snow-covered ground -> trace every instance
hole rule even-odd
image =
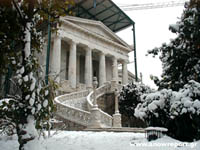
[[[148,142],[145,138],[145,135],[141,133],[124,133],[102,132],[84,132],[66,131],[62,131],[49,138],[45,140],[41,140],[42,146],[43,146],[45,150],[200,150],[200,141],[191,143],[186,143],[178,141],[166,136],[160,139],[156,140],[152,142]],[[18,146],[17,137],[15,136],[11,138],[9,136],[9,138],[5,136],[0,136],[0,150],[18,150]]]

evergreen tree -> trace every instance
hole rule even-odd
[[[59,22],[59,15],[65,15],[65,13],[73,2],[72,0],[63,0],[59,1],[53,0],[42,0],[44,1],[36,0],[1,0],[0,3],[0,51],[1,56],[0,65],[0,76],[5,76],[10,68],[12,71],[12,80],[15,84],[15,88],[17,89],[17,93],[6,95],[0,104],[0,119],[9,120],[15,127],[17,132],[20,150],[31,150],[38,146],[37,142],[38,136],[36,128],[40,126],[44,120],[49,118],[54,109],[53,102],[56,87],[55,83],[50,81],[48,85],[45,84],[36,55],[34,54],[41,52],[42,49],[43,39],[45,35],[45,31],[42,27],[47,22],[48,16],[52,16],[50,22],[53,23]],[[52,28],[56,30],[57,25]]]
[[[163,44],[160,48],[156,48],[148,52],[149,54],[158,55],[160,52],[160,58],[162,62],[163,71],[161,80],[155,77],[153,78],[155,82],[159,87],[161,89],[166,88],[178,91],[183,85],[188,83],[188,81],[193,80],[200,82],[200,75],[199,77],[200,69],[200,1],[196,0],[192,0],[185,4],[185,9],[179,22],[174,25],[170,25],[169,29],[173,32],[177,34],[177,37],[168,44]]]

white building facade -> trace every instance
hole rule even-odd
[[[92,81],[94,76],[98,78],[99,87],[108,81],[118,81],[118,65],[122,65],[122,84],[128,84],[128,73],[127,66],[129,59],[128,54],[131,50],[131,47],[121,39],[100,21],[96,21],[74,17],[68,16],[60,18],[62,23],[57,33],[52,36],[52,39],[50,55],[50,73],[61,85],[61,90],[68,92],[76,90],[92,88]]]

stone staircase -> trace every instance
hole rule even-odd
[[[66,94],[56,97],[55,100],[57,106],[57,110],[56,115],[64,119],[75,123],[87,127],[85,128],[90,128],[93,120],[94,118],[98,119],[101,127],[104,128],[111,128],[113,123],[113,117],[105,112],[104,113],[101,109],[97,108],[97,112],[98,112],[97,116],[94,116],[93,112],[93,108],[96,107],[93,105],[94,95],[94,91],[83,90],[81,91],[75,92],[68,94]],[[111,92],[111,83],[107,83],[102,86],[96,89],[95,95],[97,100],[98,100],[98,98],[109,92]]]
[[[94,131],[98,131],[119,132],[144,132],[144,128],[122,128],[121,125],[121,115],[118,113],[113,114],[113,116],[110,115],[94,105],[94,97],[96,97],[97,103],[99,99],[100,101],[100,97],[107,93],[114,93],[115,89],[117,88],[118,90],[122,88],[121,84],[117,86],[111,82],[108,82],[102,86],[98,87],[95,91],[95,95],[93,91],[83,90],[76,92],[75,92],[68,94],[61,95],[55,98],[55,101],[57,106],[57,110],[56,115],[58,118],[62,118],[63,122],[66,124],[71,124],[75,125],[75,129],[74,126],[70,129],[69,125],[67,129],[70,130],[77,130]],[[115,104],[116,106],[116,101]]]

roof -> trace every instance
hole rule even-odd
[[[134,21],[129,18],[112,0],[75,0],[75,5],[68,10],[72,10],[75,14],[75,16],[82,18],[89,19],[93,20],[100,21],[114,32],[117,32],[126,28],[134,24]]]

